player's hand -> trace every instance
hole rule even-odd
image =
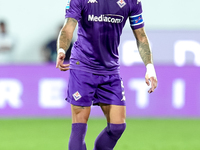
[[[59,52],[61,53],[57,54],[57,57],[56,68],[58,68],[62,71],[66,71],[69,70],[69,64],[63,64],[64,62],[65,54],[63,52]]]
[[[149,87],[151,84],[150,90],[149,88],[148,93],[150,93],[154,92],[154,91],[157,86],[157,78],[153,76],[149,78],[148,74],[146,72],[145,79],[146,83]]]

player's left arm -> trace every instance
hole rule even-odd
[[[148,86],[150,85],[150,81],[151,83],[151,87],[148,92],[151,93],[154,91],[157,86],[157,79],[156,74],[153,63],[152,54],[147,36],[145,32],[144,27],[141,28],[133,30],[133,32],[135,36],[137,43],[138,49],[141,57],[147,69],[146,75],[145,76],[145,80]]]

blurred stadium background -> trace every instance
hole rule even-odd
[[[159,83],[155,92],[149,95],[147,92],[148,87],[144,83],[145,68],[142,62],[139,58],[134,37],[128,23],[126,24],[119,48],[121,68],[121,75],[124,82],[127,105],[127,129],[117,145],[116,150],[175,150],[200,150],[200,130],[200,82],[199,78],[200,68],[200,20],[198,19],[200,12],[199,6],[200,0],[155,0],[151,1],[147,0],[142,0],[143,8],[143,15],[145,22],[145,27],[150,41]],[[43,48],[46,43],[57,37],[59,28],[64,23],[65,8],[66,0],[41,0],[20,0],[16,1],[12,0],[0,0],[0,20],[5,22],[10,39],[12,39],[12,49],[9,55],[11,59],[7,62],[3,62],[0,55],[0,150],[31,150],[36,149],[40,150],[67,149],[67,143],[70,131],[70,106],[63,100],[66,96],[68,77],[68,72],[63,73],[55,69],[55,62],[47,62],[43,52]],[[95,138],[104,127],[106,123],[102,113],[98,107],[93,107],[86,137],[88,149],[92,149]],[[74,41],[76,38],[76,34],[74,34]]]

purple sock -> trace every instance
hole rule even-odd
[[[108,125],[98,136],[95,142],[95,145],[94,150],[113,150],[113,149],[117,142],[119,138],[120,138],[126,127],[126,124],[125,123],[121,124],[112,124],[108,123]]]
[[[68,148],[70,150],[86,150],[86,145],[84,140],[86,133],[87,128],[87,124],[83,123],[73,123],[72,126],[71,134],[70,136]]]

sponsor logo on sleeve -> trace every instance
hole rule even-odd
[[[78,91],[74,93],[73,96],[76,101],[82,97]]]
[[[124,0],[118,0],[117,3],[121,9],[123,7],[127,4],[126,3]]]
[[[67,0],[66,9],[69,9],[70,7],[70,0]]]

